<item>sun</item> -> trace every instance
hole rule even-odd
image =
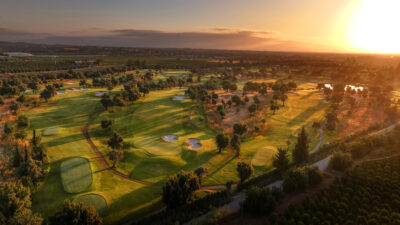
[[[359,4],[352,17],[349,28],[349,32],[350,44],[357,49],[361,51],[384,53],[400,53],[400,0],[360,0]]]

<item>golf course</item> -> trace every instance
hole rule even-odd
[[[310,144],[315,145],[320,135],[311,128],[311,123],[322,119],[326,105],[316,90],[301,90],[289,96],[285,107],[275,113],[267,112],[265,116],[266,131],[261,135],[250,137],[242,144],[242,155],[238,158],[230,151],[224,151],[219,155],[215,142],[216,132],[208,126],[201,104],[185,96],[185,88],[176,87],[163,90],[153,91],[142,97],[134,104],[128,104],[123,107],[114,107],[106,110],[101,106],[99,92],[107,90],[94,88],[78,91],[68,91],[55,97],[43,106],[31,110],[28,114],[33,128],[41,131],[43,140],[47,143],[50,162],[50,173],[41,188],[32,198],[36,210],[49,216],[62,205],[66,198],[92,205],[97,209],[101,209],[101,214],[107,223],[128,220],[147,213],[161,207],[161,186],[169,176],[182,170],[191,171],[201,167],[207,168],[208,172],[203,179],[203,186],[224,184],[229,181],[239,182],[235,169],[237,162],[245,160],[251,162],[255,168],[255,175],[264,173],[272,169],[271,161],[277,147],[286,147],[293,148],[299,129],[304,126],[313,133]],[[115,170],[109,170],[112,162],[107,156],[111,151],[107,144],[107,139],[115,130],[124,138],[124,156]],[[99,123],[106,118],[115,121],[111,130],[103,129]],[[164,73],[160,78],[171,76],[184,76],[183,71]],[[120,86],[108,93],[114,95],[120,93]],[[85,137],[83,130],[86,125],[90,143]]]

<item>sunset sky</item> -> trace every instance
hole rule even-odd
[[[400,34],[398,30],[400,3],[396,0],[252,0],[248,1],[238,0],[75,0],[2,0],[0,10],[0,41],[26,41],[38,43],[46,43],[140,47],[172,47],[238,49],[288,51],[369,52],[400,52]]]

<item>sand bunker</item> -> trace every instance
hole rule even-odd
[[[107,93],[107,91],[101,91],[99,92],[95,92],[95,95],[99,97],[100,97]]]
[[[174,142],[178,141],[178,139],[177,135],[164,135],[162,139],[167,142]]]
[[[187,98],[184,96],[175,96],[174,95],[173,100],[178,101],[184,100]]]
[[[202,147],[202,144],[201,144],[199,139],[195,138],[188,138],[186,142],[189,146],[190,149],[198,149]]]
[[[67,82],[64,84],[69,85],[75,85],[75,82]]]
[[[65,94],[65,92],[59,91],[55,92],[58,94]]]
[[[298,94],[293,92],[289,94],[292,94],[290,95],[297,96]]]

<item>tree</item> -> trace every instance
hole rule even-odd
[[[49,99],[57,94],[55,87],[52,85],[47,85],[44,90],[40,93],[40,98],[41,98],[45,99],[46,103],[48,100]]]
[[[167,181],[163,187],[163,192],[162,197],[163,201],[167,206],[169,208],[176,208],[184,205],[190,201],[195,191],[200,188],[200,184],[199,177],[192,172],[182,171],[169,177]]]
[[[239,157],[240,155],[240,149],[241,143],[239,135],[235,134],[234,133],[232,140],[231,138],[231,143],[230,143],[232,148],[236,151],[236,157]]]
[[[245,162],[241,161],[243,162],[238,162],[236,170],[237,170],[240,180],[241,184],[242,183],[249,178],[250,178],[254,171],[253,167],[247,162]]]
[[[248,107],[248,111],[252,114],[257,110],[257,108],[256,104],[253,103],[253,104]]]
[[[31,199],[31,194],[30,189],[24,186],[19,182],[15,183],[7,183],[4,187],[0,187],[0,224],[25,225],[42,225],[43,219],[39,215],[32,213],[31,208],[32,203],[30,199]]]
[[[13,131],[13,127],[12,127],[6,122],[5,121],[4,128],[4,133],[7,135],[11,134]]]
[[[110,97],[106,92],[105,95],[104,93],[101,99],[101,102],[103,106],[106,110],[110,107],[114,105],[114,103]]]
[[[327,122],[326,127],[330,130],[335,130],[336,128],[336,122],[338,121],[337,116],[337,114],[336,113],[332,111],[332,112],[327,113],[326,118]]]
[[[113,149],[121,149],[123,145],[123,140],[122,136],[121,136],[116,132],[114,132],[113,136],[109,139],[107,143],[109,147],[111,147]]]
[[[242,102],[241,98],[237,95],[233,95],[235,96],[232,96],[231,100],[237,105],[235,106],[239,106]]]
[[[22,161],[22,158],[19,151],[18,144],[16,144],[15,147],[15,151],[13,161],[13,166],[17,168],[18,167],[19,167]]]
[[[309,149],[308,140],[308,136],[306,132],[304,127],[302,127],[301,131],[298,137],[297,142],[293,151],[293,159],[294,163],[298,165],[303,163],[307,162],[308,158],[308,147]]]
[[[278,147],[278,152],[274,155],[273,160],[273,165],[282,176],[285,173],[289,167],[289,158],[287,153],[288,153],[287,149],[279,148]]]
[[[351,154],[347,153],[337,152],[335,152],[332,156],[329,161],[328,167],[334,169],[332,170],[340,171],[344,171],[349,168],[352,164]]]
[[[17,112],[20,108],[20,103],[13,101],[10,103],[9,109],[15,114],[17,113]]]
[[[17,124],[19,128],[25,128],[29,127],[30,122],[27,116],[23,115],[19,115],[21,116],[18,116]]]
[[[196,169],[195,168],[194,173],[198,176],[199,180],[199,181],[201,185],[203,175],[207,173],[208,173],[208,169],[204,167],[200,167]]]
[[[277,199],[278,195],[274,196],[270,188],[269,187],[265,187],[261,188],[252,186],[253,187],[250,187],[246,194],[246,198],[245,199],[241,204],[241,209],[245,212],[254,214],[259,215],[267,215],[275,210],[276,204],[276,202],[280,199]]]
[[[110,119],[105,119],[101,121],[101,127],[104,129],[110,128],[114,123],[114,120]]]
[[[228,147],[229,143],[229,136],[221,133],[216,136],[216,143],[219,150],[219,153],[221,153],[222,149],[226,149],[224,148]]]
[[[241,135],[245,134],[248,130],[248,126],[246,124],[236,123],[235,123],[233,127],[234,133],[235,134],[237,134],[241,136]]]
[[[113,149],[109,154],[109,159],[114,162],[113,163],[112,168],[116,168],[116,164],[123,158],[123,151],[118,149]]]
[[[288,98],[288,96],[286,94],[282,93],[281,93],[279,97],[282,102],[283,106],[285,106],[285,102]]]
[[[272,109],[273,113],[274,115],[277,109],[278,111],[280,107],[279,106],[276,101],[277,100],[271,100],[270,109],[271,111]]]
[[[295,168],[290,170],[286,173],[284,177],[282,186],[284,191],[289,193],[292,192],[301,191],[306,189],[308,185],[308,177],[305,169],[303,168]]]
[[[86,206],[81,203],[75,203],[68,200],[64,202],[62,210],[56,213],[54,216],[50,217],[50,224],[53,225],[102,225],[103,223],[102,218],[98,214],[95,209],[91,206]]]

